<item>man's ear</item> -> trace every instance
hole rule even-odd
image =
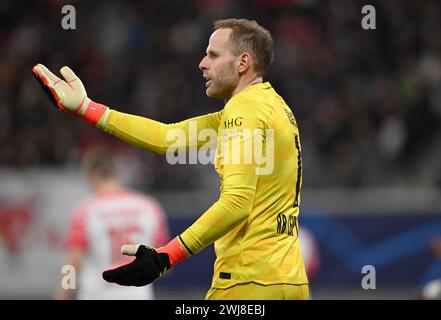
[[[237,64],[238,72],[241,74],[245,72],[251,68],[252,63],[252,59],[251,54],[247,53],[249,52],[244,52],[238,57]]]

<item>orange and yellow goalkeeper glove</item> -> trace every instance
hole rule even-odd
[[[70,113],[83,119],[93,125],[97,125],[98,122],[107,110],[106,106],[92,101],[91,99],[87,97],[87,93],[82,82],[69,67],[63,67],[60,71],[64,79],[61,79],[54,74],[42,64],[36,64],[33,69],[33,73],[54,105],[62,111]]]

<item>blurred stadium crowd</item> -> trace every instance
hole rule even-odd
[[[237,17],[253,18],[270,30],[275,38],[275,61],[265,79],[271,82],[292,108],[300,127],[303,147],[305,187],[367,187],[395,185],[441,187],[441,3],[435,0],[419,1],[410,0],[369,2],[377,8],[376,30],[362,30],[361,25],[361,2],[353,0],[322,1],[314,0],[277,0],[233,1],[229,0],[129,1],[22,1],[2,0],[0,8],[0,166],[18,169],[78,165],[82,152],[95,144],[111,144],[116,151],[140,164],[141,180],[151,178],[150,186],[158,190],[196,187],[203,174],[192,166],[169,166],[164,158],[125,145],[87,125],[53,109],[33,78],[31,71],[33,65],[40,62],[56,71],[68,64],[81,77],[90,97],[123,112],[141,115],[165,122],[174,122],[223,108],[223,102],[207,99],[198,64],[205,52],[213,21],[218,18]],[[76,30],[62,30],[61,25],[61,6],[72,3],[76,10]]]

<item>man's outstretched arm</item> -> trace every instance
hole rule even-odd
[[[161,154],[166,153],[169,147],[188,149],[192,147],[198,148],[207,143],[206,141],[197,139],[202,129],[211,129],[217,131],[221,116],[221,111],[189,119],[173,124],[166,124],[143,117],[127,114],[113,110],[106,106],[95,102],[89,98],[82,82],[69,67],[63,67],[60,71],[63,78],[62,80],[43,65],[37,64],[33,69],[33,73],[54,105],[62,111],[72,114],[128,143]],[[180,132],[182,137],[178,138]]]
[[[128,143],[153,152],[161,154],[165,154],[170,147],[180,151],[182,149],[188,151],[189,148],[199,148],[209,142],[212,144],[206,147],[211,147],[215,146],[216,140],[208,141],[199,138],[199,133],[204,129],[212,129],[213,137],[217,131],[221,115],[221,111],[192,118],[176,123],[170,124],[166,124],[144,117],[132,115],[116,111],[109,108],[103,116],[103,121],[97,126],[104,131]]]

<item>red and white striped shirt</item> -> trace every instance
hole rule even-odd
[[[102,271],[115,266],[132,261],[133,257],[123,256],[120,251],[121,246],[125,244],[146,244],[156,247],[166,244],[169,239],[169,228],[165,214],[159,203],[154,198],[129,190],[124,189],[116,192],[98,194],[81,204],[75,211],[72,217],[66,243],[68,248],[81,248],[85,253],[79,274],[78,299],[154,299],[152,285],[145,287],[125,287],[108,283],[102,279]]]

